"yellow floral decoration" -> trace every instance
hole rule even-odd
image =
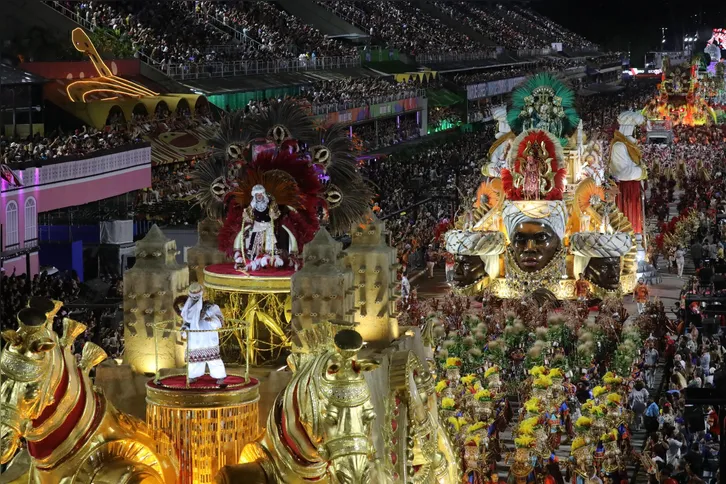
[[[514,439],[515,446],[519,448],[528,448],[534,446],[536,440],[533,436],[523,435],[525,436],[518,437]]]
[[[576,427],[587,428],[591,427],[593,423],[592,419],[582,416],[577,419],[576,424],[575,422]]]
[[[444,390],[449,386],[447,381],[446,380],[442,380],[438,382],[437,383],[435,389],[437,393],[441,393]]]
[[[455,409],[456,405],[456,404],[455,400],[449,397],[444,397],[446,398],[443,398],[441,403],[441,407],[446,410],[451,410]]]
[[[593,388],[593,395],[594,397],[598,397],[602,395],[607,392],[607,388],[603,386],[597,386]]]
[[[543,366],[534,366],[529,370],[529,374],[536,377],[545,374],[546,368]]]
[[[477,378],[475,374],[469,374],[461,378],[461,382],[465,384],[466,385],[472,385]]]
[[[457,369],[461,367],[462,365],[462,361],[460,358],[456,357],[450,357],[446,359],[445,366],[446,369]]]
[[[488,378],[495,374],[499,373],[499,367],[495,365],[487,369],[484,374],[486,378]]]

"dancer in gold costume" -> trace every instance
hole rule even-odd
[[[88,374],[92,368],[108,357],[101,348],[90,342],[85,344],[78,365],[72,350],[75,338],[86,330],[84,325],[68,318],[64,319],[64,330],[61,339],[52,329],[52,321],[61,304],[40,298],[32,298],[29,306],[18,313],[19,330],[5,330],[1,335],[7,344],[0,357],[0,376],[2,380],[0,411],[2,418],[0,428],[1,464],[10,461],[20,446],[21,439],[26,440],[30,463],[29,474],[15,481],[36,484],[85,484],[176,483],[178,470],[175,456],[161,455],[154,449],[167,438],[152,431],[144,422],[116,410],[100,391],[94,387]],[[17,457],[21,459],[27,456],[24,452]]]

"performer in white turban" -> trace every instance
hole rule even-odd
[[[223,385],[226,375],[225,367],[220,355],[219,338],[217,331],[223,324],[223,316],[218,305],[203,300],[203,287],[197,283],[191,283],[188,292],[189,296],[181,310],[183,337],[187,338],[187,353],[188,357],[187,366],[188,379],[191,384],[204,374],[208,365],[211,377],[217,380],[217,384]]]
[[[616,199],[616,203],[621,212],[626,216],[633,226],[635,233],[642,233],[643,217],[642,192],[642,181],[647,179],[647,171],[642,161],[641,151],[632,135],[636,126],[643,124],[646,119],[638,112],[625,111],[618,117],[619,129],[615,133],[611,144],[610,167],[610,173],[618,183],[619,193]]]
[[[275,201],[270,199],[263,185],[255,185],[251,191],[252,198],[249,206],[244,210],[242,231],[238,235],[234,244],[235,250],[240,251],[240,255],[245,255],[246,265],[247,270],[254,270],[267,267],[279,267],[283,266],[283,261],[276,252],[277,240],[275,233],[275,222],[280,216],[280,211]],[[242,265],[235,261],[237,265]]]

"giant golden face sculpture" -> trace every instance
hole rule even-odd
[[[549,225],[539,222],[530,221],[518,224],[511,238],[512,252],[515,262],[522,271],[529,272],[537,272],[545,268],[558,252],[561,247],[561,241],[559,237]]]

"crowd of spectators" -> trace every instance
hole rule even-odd
[[[301,98],[307,100],[313,107],[313,112],[335,112],[360,106],[416,97],[420,92],[413,83],[400,83],[377,77],[366,77],[358,78],[348,77],[348,78],[319,81],[308,86],[303,86],[301,90]]]
[[[489,98],[483,99],[468,101],[468,122],[473,123],[482,121],[491,117],[491,110],[493,106]]]
[[[385,222],[392,235],[392,244],[398,249],[399,257],[412,268],[423,266],[425,253],[435,241],[436,226],[453,219],[461,197],[472,197],[479,181],[479,161],[484,158],[494,137],[494,125],[485,125],[481,131],[457,135],[445,141],[433,141],[398,152],[386,157],[368,159],[362,162],[361,172],[375,184],[378,195],[374,209],[380,217],[390,216]],[[414,204],[424,201],[421,205],[409,209]]]
[[[115,128],[108,126],[101,130],[84,126],[83,128],[68,134],[60,133],[54,133],[48,136],[37,134],[23,138],[11,138],[0,134],[0,159],[2,163],[11,167],[18,164],[30,162],[41,163],[50,160],[71,156],[79,157],[89,155],[95,151],[110,149],[143,141],[140,136],[125,128]]]
[[[420,137],[420,128],[416,114],[402,115],[398,119],[394,118],[385,119],[379,121],[377,131],[374,123],[368,123],[357,125],[352,127],[353,134],[361,144],[362,152],[367,153],[375,149],[379,149],[399,144]]]
[[[18,329],[17,313],[26,306],[30,298],[35,296],[60,301],[68,305],[73,305],[72,309],[63,305],[57,314],[52,328],[62,335],[64,316],[86,324],[86,331],[76,339],[75,353],[79,356],[84,343],[90,341],[100,345],[110,357],[119,357],[123,351],[123,337],[121,325],[116,321],[117,305],[111,304],[91,307],[81,304],[85,301],[82,295],[84,286],[75,271],[59,272],[53,268],[52,275],[45,271],[35,275],[32,279],[26,275],[6,274],[3,269],[0,290],[0,318],[3,329]],[[110,281],[108,293],[104,297],[117,300],[120,296],[119,289],[123,281],[118,278]]]
[[[323,56],[342,56],[357,55],[356,47],[348,46],[337,40],[328,38],[317,29],[303,22],[298,18],[281,9],[274,3],[251,1],[224,2],[204,1],[198,2],[201,11],[218,19],[223,23],[242,33],[245,42],[249,39],[270,57],[292,57],[309,52],[312,58]]]
[[[143,54],[162,66],[195,62],[218,60],[219,53],[209,51],[209,47],[231,43],[231,36],[206,21],[204,17],[197,14],[191,2],[180,1],[140,0],[129,0],[120,2],[91,1],[87,2],[65,2],[67,7],[91,24],[92,28],[106,29],[122,43],[130,44],[134,52]]]
[[[594,49],[594,45],[580,36],[568,31],[550,20],[542,16],[521,8],[509,8],[501,4],[491,5],[487,4],[461,1],[439,1],[432,2],[441,10],[454,19],[470,27],[490,39],[498,45],[514,51],[537,49],[550,49],[553,43],[560,43],[581,50]]]
[[[493,49],[474,40],[462,33],[449,27],[440,20],[424,12],[409,1],[383,2],[375,0],[357,0],[353,1],[335,0],[317,0],[318,4],[345,20],[359,26],[373,39],[388,48],[392,48],[414,55],[428,53],[436,54],[447,53],[479,52],[488,51],[493,54]]]
[[[655,472],[651,473],[649,482],[667,484],[678,482],[701,483],[718,483],[719,443],[721,436],[719,416],[714,406],[708,405],[686,406],[685,395],[691,388],[714,388],[718,375],[723,373],[726,339],[723,334],[704,334],[691,324],[682,334],[668,333],[660,346],[653,338],[647,342],[646,363],[650,370],[647,378],[650,382],[637,382],[630,394],[629,403],[636,416],[637,430],[644,428],[648,435],[643,453],[652,461],[654,469],[658,469],[660,480]],[[645,387],[654,385],[653,378],[659,355],[658,348],[665,357],[663,392],[648,391]]]
[[[572,59],[561,57],[543,57],[532,62],[485,68],[477,72],[469,72],[457,73],[452,76],[452,80],[457,84],[463,86],[491,81],[532,75],[536,73],[548,71],[553,71],[560,72],[564,69],[575,67],[579,67],[585,65],[585,59]]]
[[[498,45],[510,50],[533,49],[549,47],[551,46],[541,41],[535,36],[526,31],[521,30],[518,26],[499,16],[488,7],[480,3],[476,3],[460,1],[451,2],[443,1],[435,1],[435,5],[452,18],[472,28],[490,39]]]
[[[337,40],[329,38],[316,29],[271,3],[251,1],[227,2],[152,1],[127,0],[120,2],[65,2],[65,6],[87,21],[94,29],[99,28],[116,37],[119,42],[130,45],[133,52],[146,56],[165,70],[167,66],[197,64],[208,62],[222,62],[256,60],[287,59],[304,56],[314,62],[317,57],[356,55],[356,49]],[[237,31],[241,34],[241,38],[232,39]],[[218,23],[211,21],[210,17],[217,19]]]
[[[552,42],[561,42],[571,49],[584,51],[591,50],[595,50],[597,46],[584,37],[565,28],[561,25],[542,15],[531,9],[527,9],[520,5],[513,5],[513,11],[520,14],[524,17],[527,17],[539,25],[546,29],[544,33],[558,39]]]

